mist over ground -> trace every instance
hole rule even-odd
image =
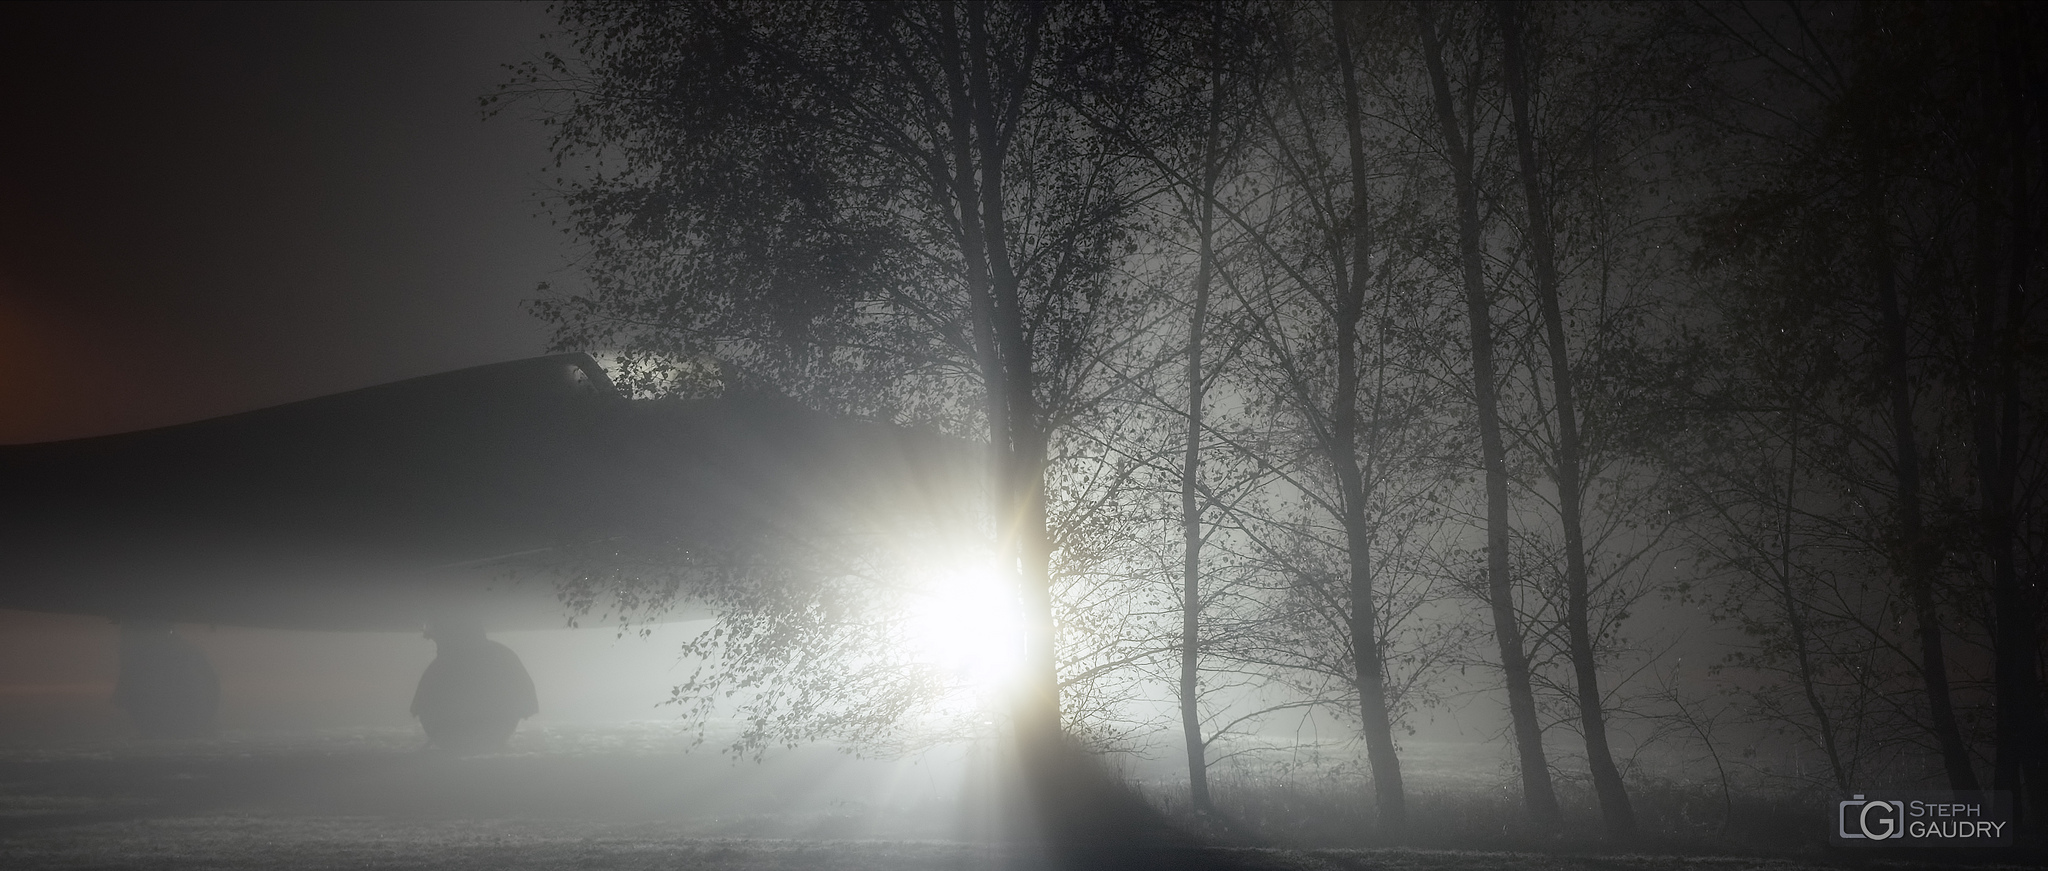
[[[0,865],[12,867],[1609,867],[2041,862],[2048,807],[2048,426],[2048,307],[2048,27],[2031,5],[1898,2],[1502,3],[19,4],[0,8],[0,70],[22,86],[0,158],[0,588],[0,612]],[[1879,845],[1871,814],[1908,790],[1993,808],[2014,847]],[[438,582],[532,558],[545,618],[503,630]],[[555,596],[705,619],[569,630]]]
[[[862,758],[828,745],[773,749],[759,760],[722,751],[742,724],[713,724],[704,736],[661,703],[688,669],[674,648],[705,621],[652,625],[645,636],[608,626],[494,633],[530,665],[543,706],[501,752],[463,758],[434,753],[406,707],[434,646],[416,633],[343,633],[180,626],[218,667],[223,693],[218,733],[208,738],[140,740],[113,701],[115,626],[104,619],[7,611],[0,626],[0,854],[21,867],[90,867],[171,857],[212,867],[264,867],[287,858],[302,867],[359,867],[363,862],[430,867],[558,867],[596,860],[614,868],[680,862],[705,867],[1009,867],[1033,860],[1028,804],[1005,785],[995,744],[949,743],[895,758]],[[1369,826],[1364,757],[1347,724],[1308,718],[1249,740],[1267,751],[1218,764],[1215,781],[1242,830],[1222,833],[1224,842],[1297,851],[1353,845]],[[1430,847],[1513,847],[1500,825],[1512,811],[1513,759],[1505,742],[1446,710],[1402,746],[1418,801],[1441,807],[1443,835]],[[1112,756],[1114,768],[1158,805],[1186,814],[1186,783],[1173,741],[1156,737]],[[1639,762],[1675,783],[1699,783],[1711,773],[1703,760],[1652,750]],[[1365,859],[1250,853],[1229,867],[1318,868]],[[1492,867],[1483,855],[1427,854],[1406,859],[1433,867]],[[1715,814],[1710,795],[1700,794],[1694,811]]]

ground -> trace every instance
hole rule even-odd
[[[203,740],[151,742],[101,738],[0,748],[0,868],[439,869],[1012,869],[1044,867],[1058,860],[1021,828],[971,749],[901,760],[861,760],[820,750],[786,752],[759,763],[686,750],[689,736],[669,723],[526,729],[501,753],[454,759],[424,750],[416,732],[399,728],[293,733],[234,732]],[[1652,852],[1258,848],[1158,842],[1084,857],[1089,867],[1212,868],[1301,871],[1313,869],[1648,869],[1678,867],[1786,871],[1839,866],[1827,856],[1683,857]]]

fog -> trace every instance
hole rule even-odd
[[[688,664],[678,662],[674,647],[702,624],[661,624],[622,636],[612,627],[495,633],[527,663],[542,700],[540,714],[526,721],[501,752],[468,760],[433,753],[407,705],[435,647],[417,634],[288,631],[181,625],[178,632],[202,648],[218,670],[222,693],[217,732],[189,739],[141,741],[113,701],[116,629],[102,619],[1,611],[0,768],[7,770],[8,832],[30,831],[68,821],[235,811],[313,817],[372,815],[395,819],[553,819],[600,823],[662,823],[673,833],[749,837],[976,838],[995,833],[990,819],[967,821],[960,801],[970,793],[991,794],[986,747],[940,746],[903,758],[865,761],[827,747],[779,749],[758,760],[719,752],[730,731],[712,728],[706,745],[661,703]]]
[[[2024,4],[1760,3],[915,4],[17,4],[0,9],[0,69],[18,86],[0,163],[0,865],[238,867],[1574,867],[1726,854],[1798,865],[1897,846],[1839,815],[1919,791],[1984,802],[2022,833],[1999,859],[2048,860],[2048,679],[2040,293],[2048,268],[2048,26]],[[1942,843],[1922,856],[1982,858],[1981,845]]]
[[[418,633],[364,633],[275,630],[182,623],[178,632],[202,648],[219,673],[222,689],[219,725],[225,731],[275,731],[365,728],[400,730],[414,727],[408,708],[422,672],[435,655],[435,644]],[[685,634],[702,630],[702,623],[673,623],[637,628],[623,637],[614,627],[500,632],[492,635],[518,652],[533,676],[542,701],[541,713],[529,722],[543,726],[675,719],[660,705],[690,668],[675,652]],[[1,672],[8,740],[92,735],[103,739],[121,735],[127,726],[111,700],[117,669],[117,626],[106,618],[0,610]]]

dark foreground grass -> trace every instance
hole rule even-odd
[[[1376,837],[1360,784],[1251,781],[1218,783],[1224,814],[1197,818],[1167,789],[1141,790],[1086,765],[1037,780],[1051,789],[1004,791],[990,769],[923,792],[877,788],[888,778],[929,783],[934,771],[856,764],[830,753],[758,765],[678,752],[636,730],[610,730],[586,735],[548,733],[501,755],[454,759],[421,753],[410,735],[242,736],[186,745],[128,745],[0,754],[0,869],[743,869],[935,869],[1029,871],[1103,868],[1274,871],[1377,869],[1628,871],[1664,868],[1794,871],[1873,866],[1867,857],[1830,854],[1819,846],[1817,812],[1801,805],[1738,800],[1730,816],[1719,795],[1672,784],[1638,790],[1638,807],[1651,836],[1622,847],[1602,842],[1586,797],[1571,795],[1571,822],[1562,833],[1520,829],[1512,794],[1471,785],[1416,790],[1410,831],[1395,844]],[[1986,859],[2024,866],[2020,856],[1880,859],[1875,868],[1933,868]]]
[[[201,816],[119,822],[16,834],[0,840],[0,867],[11,869],[295,869],[434,869],[440,871],[563,869],[774,871],[1021,871],[1059,867],[1043,850],[1021,844],[854,840],[731,839],[678,836],[658,824],[615,825],[512,820],[405,821],[382,818],[292,818],[248,816]],[[1664,853],[1595,853],[1374,848],[1324,849],[1155,847],[1129,853],[1114,868],[1270,871],[1400,871],[1428,869],[1451,871],[1814,871],[1845,867],[1874,867],[1904,871],[1943,867],[1938,861],[1847,863],[1839,860],[1725,856],[1681,856]]]
[[[1213,842],[1306,847],[1362,847],[1398,845],[1446,849],[1545,850],[1568,848],[1609,851],[1591,791],[1567,786],[1559,790],[1566,817],[1562,828],[1537,830],[1526,823],[1518,793],[1508,788],[1421,788],[1408,792],[1409,826],[1395,838],[1376,830],[1369,786],[1358,781],[1247,779],[1219,781],[1214,791],[1218,814],[1202,817],[1189,812],[1184,789],[1156,789],[1153,798],[1179,826],[1202,831]],[[1723,794],[1704,785],[1660,781],[1631,784],[1631,798],[1642,835],[1632,846],[1694,854],[1795,855],[1819,852],[1826,847],[1826,807],[1819,797],[1790,794]]]
[[[1862,850],[1833,848],[1826,837],[1829,814],[1821,796],[1737,792],[1729,796],[1707,785],[1657,781],[1632,784],[1631,798],[1641,832],[1624,844],[1605,837],[1591,791],[1567,785],[1559,790],[1566,824],[1555,830],[1537,830],[1526,824],[1517,795],[1506,789],[1424,789],[1408,794],[1409,826],[1397,836],[1375,830],[1369,785],[1353,781],[1226,780],[1213,785],[1218,810],[1212,814],[1191,813],[1184,789],[1155,789],[1154,801],[1178,828],[1201,833],[1206,844],[1260,845],[1319,868],[1568,869],[1822,869],[2048,868],[2048,853],[2036,846],[1936,851],[1921,849]]]

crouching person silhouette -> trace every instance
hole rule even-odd
[[[455,754],[501,749],[521,720],[539,712],[534,684],[516,654],[504,645],[488,639],[480,623],[462,618],[439,618],[432,622],[425,636],[437,643],[437,655],[422,676],[410,711],[420,720],[431,746]]]
[[[119,672],[112,700],[127,712],[143,738],[186,738],[212,734],[220,697],[219,678],[201,650],[192,642],[177,635],[171,623],[154,620],[128,620],[119,625]]]

